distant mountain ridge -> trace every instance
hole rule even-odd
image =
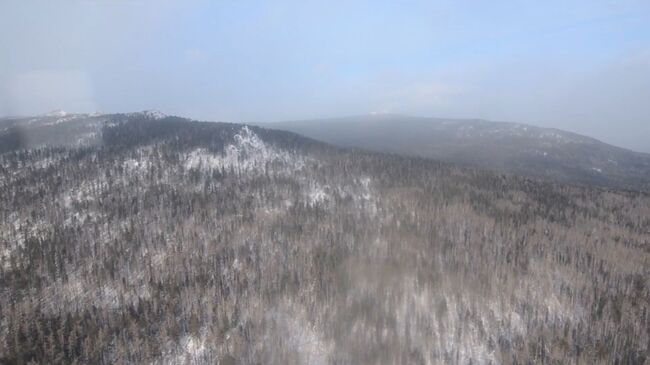
[[[610,145],[593,138],[561,130],[507,122],[494,122],[477,119],[455,119],[423,118],[386,114],[381,115],[258,124],[262,127],[288,131],[338,146],[358,148],[374,151],[429,158],[460,165],[564,182],[646,191],[650,191],[650,154],[632,151]],[[105,126],[127,120],[154,121],[190,121],[190,119],[169,116],[157,111],[108,114],[75,114],[58,110],[46,114],[30,117],[9,117],[0,119],[0,153],[17,149],[44,146],[91,146],[103,143],[102,130]]]
[[[376,151],[432,158],[457,164],[568,182],[638,190],[650,190],[650,154],[633,151],[610,145],[593,138],[561,130],[507,122],[494,122],[477,119],[456,119],[424,118],[395,115],[372,115],[342,118],[270,123],[264,126],[290,131],[340,146],[354,147]]]
[[[139,112],[107,114],[97,113],[87,114],[69,113],[57,110],[46,114],[30,117],[16,117],[0,118],[0,153],[12,151],[45,147],[91,147],[109,143],[113,140],[118,140],[122,144],[132,141],[150,140],[163,137],[170,133],[188,134],[188,130],[198,128],[205,131],[203,138],[210,138],[216,134],[226,138],[226,134],[232,134],[244,124],[213,122],[199,122],[186,118],[166,115],[158,111],[148,110]],[[267,130],[257,127],[252,127],[257,132],[290,146],[309,144],[322,147],[326,144],[298,135],[281,131]],[[114,134],[122,129],[109,128],[122,123],[128,123],[133,125],[128,135]]]

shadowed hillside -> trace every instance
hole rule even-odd
[[[477,120],[418,118],[395,115],[377,115],[334,119],[273,123],[265,125],[294,132],[333,144],[377,151],[432,158],[464,165],[549,179],[557,181],[598,185],[648,191],[650,187],[650,155],[631,151],[609,145],[591,138],[568,132],[520,124]]]

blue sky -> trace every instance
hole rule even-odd
[[[151,109],[201,119],[240,122],[317,118],[373,113],[396,113],[423,116],[471,118],[514,121],[572,130],[622,146],[650,152],[650,1],[480,1],[197,1],[142,1],[136,0],[70,1],[4,0],[0,4],[0,115],[37,114],[56,108],[84,112],[112,112]]]

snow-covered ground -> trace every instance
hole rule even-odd
[[[194,168],[202,170],[227,169],[233,168],[240,173],[262,173],[268,164],[275,164],[279,165],[280,169],[285,172],[291,172],[302,169],[305,164],[305,158],[289,152],[270,146],[265,143],[253,132],[248,127],[244,126],[234,137],[234,143],[227,146],[223,154],[212,153],[206,149],[200,148],[188,153],[185,157],[185,168],[189,170]]]

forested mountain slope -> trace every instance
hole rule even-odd
[[[420,118],[397,115],[374,115],[343,118],[272,123],[265,126],[294,132],[323,141],[343,146],[356,147],[377,151],[432,158],[464,165],[498,171],[515,173],[555,181],[650,191],[650,154],[636,152],[609,145],[592,138],[560,130],[515,123],[493,122],[483,120],[461,119]]]
[[[644,364],[650,356],[650,200],[647,194],[553,184],[451,166],[425,159],[339,149],[290,133],[226,123],[202,123],[147,113],[95,116],[33,128],[9,123],[0,135],[6,141],[0,161],[0,363],[309,364]],[[62,134],[55,141],[27,139],[36,128],[53,128]]]

